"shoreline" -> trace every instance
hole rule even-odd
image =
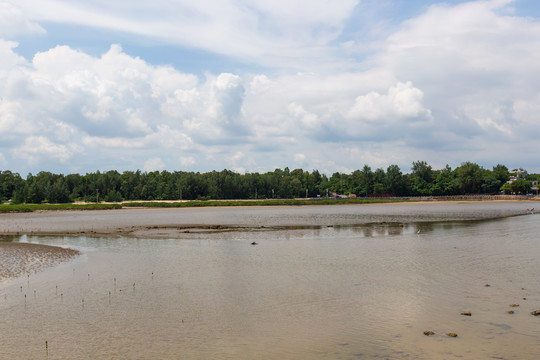
[[[52,203],[34,204],[0,204],[0,214],[7,213],[22,213],[52,211],[68,211],[113,210],[133,208],[194,208],[217,207],[247,207],[306,206],[356,205],[380,204],[421,203],[454,203],[483,202],[529,202],[540,201],[540,196],[524,195],[457,195],[455,196],[398,197],[334,198],[305,198],[283,199],[243,199],[229,200],[225,199],[211,200],[128,200],[120,202],[100,202],[96,203],[84,202],[77,202],[61,204]]]

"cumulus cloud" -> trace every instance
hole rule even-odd
[[[120,46],[114,45],[100,57],[95,57],[66,46],[59,46],[36,54],[30,63],[14,53],[15,43],[0,41],[0,48],[7,56],[0,59],[0,100],[0,126],[4,139],[0,147],[23,143],[12,155],[34,164],[40,159],[47,158],[65,166],[69,159],[113,152],[121,159],[127,157],[128,151],[150,151],[154,149],[169,149],[171,157],[161,161],[172,161],[172,155],[192,149],[195,145],[193,137],[200,141],[232,143],[249,132],[249,127],[243,123],[242,105],[245,90],[239,76],[231,74],[209,75],[206,82],[200,83],[197,76],[180,72],[169,66],[153,66],[140,59],[124,53]]]
[[[378,122],[387,121],[393,119],[401,119],[412,120],[420,118],[431,118],[431,112],[423,107],[422,103],[423,93],[420,89],[414,87],[411,82],[403,83],[400,82],[394,86],[390,87],[387,94],[380,94],[376,92],[372,92],[366,95],[362,95],[357,97],[354,105],[347,114],[347,118],[364,120],[370,122]]]
[[[183,167],[210,170],[227,166],[240,171],[298,164],[308,168],[335,169],[356,169],[367,163],[380,168],[396,162],[405,167],[413,160],[424,159],[434,163],[489,160],[514,161],[508,150],[518,139],[534,152],[538,152],[536,117],[539,109],[540,55],[540,24],[537,19],[507,15],[511,0],[464,1],[457,5],[435,4],[419,15],[391,28],[396,30],[375,43],[365,44],[352,19],[357,0],[334,2],[298,0],[284,2],[252,1],[193,2],[157,0],[152,6],[137,0],[127,8],[119,2],[102,2],[43,0],[23,0],[9,5],[21,32],[41,33],[35,21],[70,23],[120,31],[229,56],[258,66],[250,69],[197,76],[168,66],[150,64],[143,58],[127,54],[118,44],[98,57],[69,46],[58,46],[26,59],[17,54],[17,43],[0,39],[0,150],[8,164],[53,161],[65,172],[77,164],[93,163],[89,159],[96,156],[116,168],[144,167],[167,168]],[[371,51],[369,57],[363,52],[367,45]],[[358,43],[365,47],[356,53]],[[355,63],[348,56],[357,56]]]

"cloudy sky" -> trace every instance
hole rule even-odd
[[[0,0],[0,169],[18,172],[24,176],[44,170],[64,174],[112,170],[165,170],[206,171],[230,169],[240,172],[263,172],[286,167],[325,172],[347,172],[369,165],[374,169],[396,164],[409,173],[412,161],[425,160],[435,168],[459,166],[462,161],[473,161],[488,169],[499,163],[540,173],[540,1],[532,0],[437,1],[433,0],[153,0]]]

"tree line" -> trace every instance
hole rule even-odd
[[[30,174],[24,179],[18,174],[8,170],[0,172],[0,202],[25,203],[67,203],[76,201],[97,202],[101,201],[112,202],[127,200],[197,200],[220,199],[261,199],[330,196],[335,193],[340,194],[354,194],[359,197],[386,196],[435,196],[477,194],[493,194],[503,191],[511,193],[526,193],[530,188],[530,182],[522,179],[507,183],[510,177],[509,169],[504,165],[497,165],[490,169],[485,169],[475,163],[465,162],[455,169],[451,169],[448,165],[443,169],[435,170],[425,161],[414,161],[410,173],[404,174],[397,165],[391,165],[386,169],[378,168],[374,170],[368,165],[349,174],[336,172],[330,176],[325,175],[316,170],[310,172],[299,169],[277,169],[271,172],[239,174],[229,170],[215,171],[203,173],[179,171],[143,172],[139,170],[120,173],[114,170],[103,172],[98,171],[84,175],[76,174],[63,175],[42,171],[35,175]],[[539,175],[528,175],[528,179],[538,179]]]

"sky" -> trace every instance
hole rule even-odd
[[[540,173],[540,1],[532,0],[435,1],[431,0],[153,0],[0,0],[0,169],[26,174],[47,171],[64,174],[103,171],[208,171],[265,172],[287,167],[327,173],[353,171],[367,165],[374,169],[396,164],[407,174],[413,161],[426,160],[435,170],[471,161],[489,169],[498,164]]]

